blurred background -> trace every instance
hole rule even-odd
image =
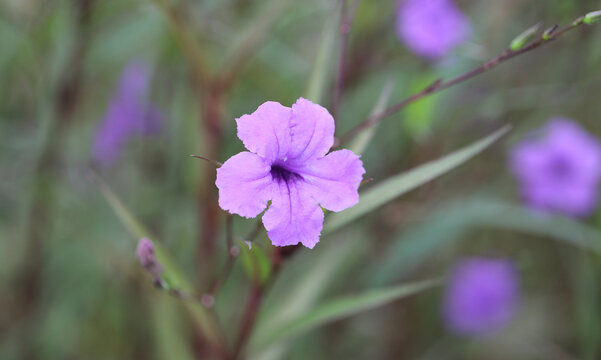
[[[472,35],[441,60],[423,59],[409,50],[396,33],[397,2],[388,0],[349,2],[346,11],[355,10],[348,35],[340,99],[336,99],[340,2],[335,1],[219,0],[4,0],[0,1],[0,359],[204,359],[203,340],[180,300],[157,290],[135,257],[136,237],[131,235],[107,200],[111,193],[148,229],[192,282],[202,287],[226,261],[225,213],[218,207],[214,165],[188,156],[196,153],[221,162],[244,148],[236,136],[235,119],[271,99],[289,107],[300,95],[311,98],[336,114],[338,136],[365,119],[388,88],[390,104],[422,89],[439,77],[449,78],[477,66],[502,52],[516,35],[538,22],[566,24],[601,5],[594,0],[457,0],[456,4],[469,20]],[[308,310],[327,299],[411,280],[445,276],[457,260],[470,255],[511,258],[520,274],[520,305],[510,323],[493,335],[473,338],[455,335],[446,328],[441,317],[443,286],[304,332],[248,354],[257,359],[593,359],[601,357],[601,261],[589,242],[601,241],[601,212],[579,220],[535,216],[523,209],[517,182],[508,167],[510,148],[555,116],[571,117],[594,136],[600,137],[601,28],[586,26],[573,30],[556,41],[502,65],[462,85],[428,97],[385,119],[362,155],[367,177],[377,182],[477,141],[510,122],[513,131],[476,158],[327,236],[313,250],[299,249],[283,268],[264,299],[256,331],[273,329],[277,322]],[[226,334],[236,333],[249,287],[249,264],[273,251],[263,231],[258,236],[251,258],[241,245],[242,257],[214,300]],[[256,221],[233,216],[234,233],[238,238],[252,232]]]

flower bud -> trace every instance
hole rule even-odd
[[[542,36],[542,39],[546,41],[550,39],[553,34],[558,27],[558,25],[555,25],[545,30]]]
[[[142,266],[156,278],[158,278],[162,272],[162,268],[155,255],[154,246],[152,242],[147,238],[142,238],[139,242],[136,250],[136,254]]]
[[[589,25],[595,24],[596,23],[601,22],[601,10],[598,11],[590,12],[585,15],[583,21],[585,23]]]
[[[532,40],[534,36],[538,33],[543,23],[539,23],[525,31],[512,40],[510,44],[510,48],[513,52],[522,48]]]

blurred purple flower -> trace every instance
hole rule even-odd
[[[528,205],[535,209],[551,212],[555,212],[577,217],[590,215],[597,207],[599,184],[601,177],[601,145],[597,139],[589,134],[576,123],[568,119],[556,118],[551,120],[543,130],[544,134],[543,138],[525,140],[513,149],[510,162],[512,170],[520,183],[522,196]]]
[[[466,41],[471,32],[471,27],[468,19],[461,11],[452,0],[404,0],[399,3],[397,13],[396,31],[399,38],[412,51],[418,56],[428,59],[438,59],[448,54],[458,45]]]
[[[517,308],[519,296],[518,274],[512,263],[506,260],[481,258],[476,257],[463,260],[454,266],[446,289],[443,312],[446,325],[451,331],[460,335],[483,335],[498,330],[508,323]]]
[[[136,61],[131,61],[122,72],[118,87],[110,102],[105,116],[96,133],[93,149],[93,158],[100,165],[106,167],[115,163],[127,141],[134,135],[150,135],[159,133],[162,127],[163,120],[159,111],[148,103],[148,92],[150,71],[147,65]]]
[[[136,254],[142,266],[150,272],[153,276],[157,277],[162,273],[162,268],[160,264],[156,258],[154,248],[152,241],[147,238],[142,238],[139,242],[136,249]]]
[[[221,208],[248,218],[257,216],[272,202],[262,219],[268,234],[274,246],[294,245],[300,243],[309,248],[313,248],[319,239],[325,215],[319,205],[331,211],[341,211],[358,203],[358,188],[365,171],[359,157],[349,150],[339,150],[327,154],[334,141],[334,120],[325,108],[300,97],[291,109],[276,102],[266,102],[250,115],[245,115],[237,119],[238,136],[250,152],[242,152],[228,159],[217,171],[216,184],[219,190],[219,204]]]

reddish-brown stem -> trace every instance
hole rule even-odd
[[[163,14],[166,18],[167,22],[176,41],[182,49],[189,63],[195,84],[205,84],[210,81],[210,75],[209,68],[203,55],[202,50],[194,34],[187,25],[185,17],[186,11],[174,5],[169,1],[165,0],[153,0],[156,5],[161,9]]]
[[[354,138],[364,130],[376,124],[385,118],[401,110],[410,104],[419,100],[424,97],[441,91],[452,86],[462,83],[470,79],[491,69],[499,64],[515,57],[533,50],[557,38],[566,32],[582,24],[582,18],[579,18],[569,25],[551,32],[546,38],[541,37],[522,48],[517,50],[513,50],[507,49],[499,55],[476,68],[449,80],[445,81],[438,80],[420,92],[413,95],[397,103],[390,106],[381,112],[371,116],[341,136],[337,142],[336,146],[346,143]]]
[[[245,344],[249,337],[254,325],[262,299],[264,288],[263,284],[253,284],[248,297],[240,326],[240,329],[233,350],[231,359],[236,360],[239,356]]]
[[[197,262],[199,266],[198,270],[202,278],[207,279],[214,264],[220,210],[217,204],[216,194],[213,190],[213,186],[215,179],[215,171],[205,171],[199,180],[199,189],[197,201],[198,209],[199,239],[198,239]],[[222,125],[224,94],[223,90],[219,84],[212,83],[207,87],[202,87],[199,89],[202,102],[201,126],[200,127],[201,136],[204,142],[204,153],[207,158],[214,159],[218,157],[222,134]]]
[[[238,334],[233,349],[231,360],[236,360],[241,354],[250,336],[258,315],[263,298],[264,293],[272,286],[284,261],[290,258],[299,249],[300,245],[295,246],[281,247],[275,247],[272,259],[272,268],[270,276],[264,283],[254,283],[251,288],[243,314]]]

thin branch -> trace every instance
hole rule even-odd
[[[209,158],[198,155],[190,155],[190,157],[198,158],[206,161],[216,166],[216,167],[220,167],[224,164],[220,162]]]
[[[219,276],[215,278],[213,282],[209,288],[206,295],[214,296],[225,282],[229,276],[236,260],[240,253],[240,249],[236,246],[233,245],[233,219],[232,215],[228,214],[226,216],[226,237],[227,257]]]
[[[348,40],[349,35],[352,23],[358,4],[358,0],[355,0],[349,12],[348,6],[348,0],[339,0],[342,2],[341,9],[341,16],[339,46],[339,51],[338,68],[332,110],[332,115],[335,121],[338,119],[338,114],[341,102],[342,93],[344,86],[344,77],[346,70],[346,56]]]
[[[181,10],[166,0],[152,0],[158,8],[160,8],[166,19],[175,39],[181,47],[190,64],[195,81],[195,83],[201,86],[206,86],[211,77],[210,70],[200,45],[194,34],[184,22]]]
[[[390,106],[381,112],[371,116],[341,136],[336,145],[339,146],[354,138],[364,130],[376,124],[385,118],[401,110],[410,104],[419,100],[431,94],[439,92],[450,87],[464,82],[493,68],[499,64],[520,55],[531,51],[559,37],[565,33],[583,24],[584,17],[580,17],[571,24],[562,28],[553,27],[545,32],[542,37],[517,50],[513,50],[507,49],[499,55],[480,66],[474,69],[456,77],[446,81],[438,80],[420,92],[413,95],[397,103]]]
[[[239,356],[249,337],[254,326],[255,321],[258,314],[264,291],[264,286],[261,284],[253,284],[248,297],[242,319],[239,332],[236,340],[232,354],[232,359],[236,360]]]

